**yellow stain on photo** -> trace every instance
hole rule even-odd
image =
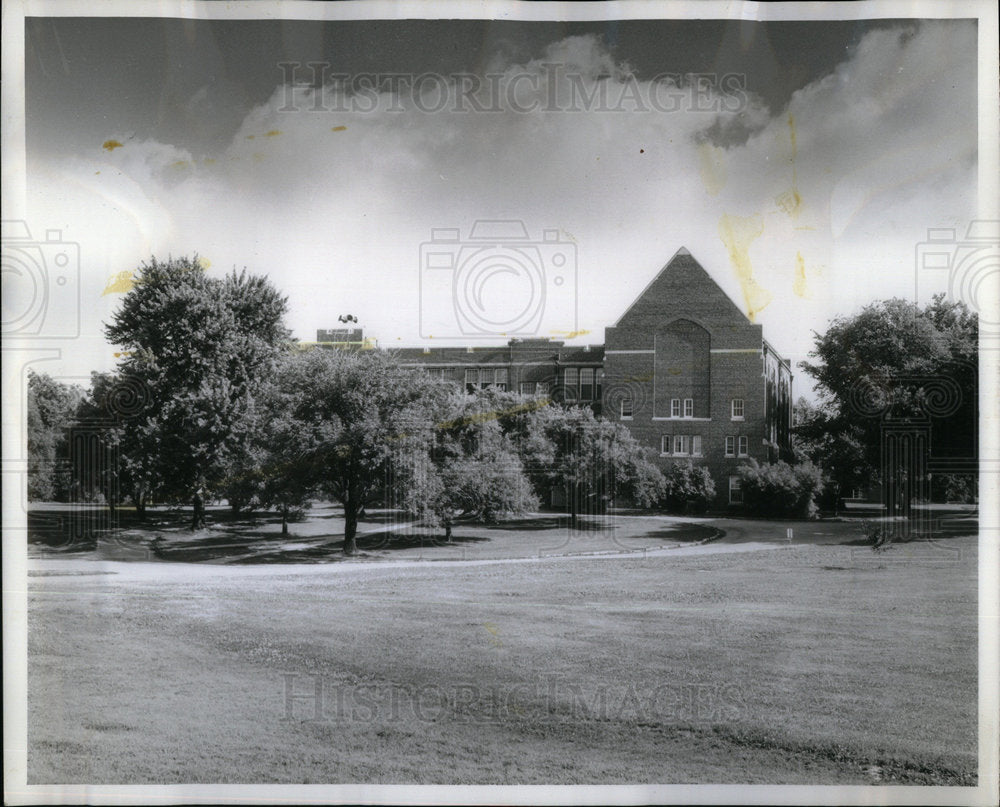
[[[763,232],[763,222],[760,216],[741,217],[724,213],[719,223],[719,234],[729,254],[731,263],[740,283],[747,309],[747,315],[751,322],[755,321],[756,314],[768,305],[773,297],[771,293],[756,282],[753,276],[753,270],[749,255],[750,246]]]
[[[128,270],[123,270],[112,276],[108,281],[106,286],[101,295],[102,296],[115,293],[127,293],[133,288],[134,282],[134,276],[132,271]]]

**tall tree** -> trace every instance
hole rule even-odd
[[[857,440],[863,448],[863,474],[886,485],[886,501],[891,513],[907,514],[915,491],[926,489],[927,477],[919,469],[935,464],[946,472],[959,468],[975,469],[978,412],[977,389],[978,318],[961,302],[948,302],[941,295],[923,309],[907,300],[894,299],[872,303],[853,316],[834,318],[825,334],[815,334],[815,346],[803,368],[816,379],[823,416],[812,424],[835,440]],[[916,435],[921,428],[922,439],[909,441],[902,450],[886,451],[887,440],[908,429]]]
[[[252,438],[256,399],[265,381],[273,374],[281,351],[288,345],[289,333],[282,322],[287,303],[264,277],[234,272],[223,278],[210,278],[197,259],[180,258],[161,262],[154,258],[139,269],[133,286],[106,329],[107,338],[126,353],[118,371],[147,389],[150,400],[142,415],[127,426],[124,446],[135,455],[132,459],[150,471],[147,482],[169,500],[193,500],[199,488],[208,494],[220,490],[232,461]]]
[[[289,352],[283,359],[273,382],[264,388],[255,415],[257,422],[253,425],[254,441],[242,450],[233,465],[225,489],[231,503],[238,501],[243,504],[278,510],[282,519],[282,534],[287,536],[290,517],[308,508],[322,478],[322,447],[312,423],[308,406],[301,406],[308,381],[297,372],[296,363],[302,361],[302,356]],[[303,382],[296,385],[297,378]]]
[[[822,470],[826,504],[833,507],[835,516],[841,499],[855,487],[862,487],[869,481],[871,470],[866,457],[863,430],[854,418],[843,417],[828,403],[814,404],[801,396],[795,404],[792,434],[792,444],[796,462],[808,461]]]
[[[581,509],[596,510],[621,495],[628,495],[644,506],[654,505],[662,494],[664,481],[662,473],[647,457],[647,450],[641,446],[624,425],[595,417],[589,408],[549,405],[528,414],[523,450],[527,446],[528,465],[536,481],[548,486],[561,485],[565,491],[572,524],[576,526]]]
[[[488,391],[466,394],[457,390],[444,400],[431,433],[430,446],[410,443],[397,464],[404,501],[409,511],[426,522],[444,527],[446,541],[451,542],[453,526],[457,520],[468,517],[493,522],[509,516],[522,514],[538,506],[538,500],[525,473],[511,436],[502,430],[497,398]]]
[[[113,519],[120,499],[122,488],[126,487],[119,450],[121,445],[122,428],[115,415],[115,402],[120,384],[118,376],[112,373],[91,372],[91,385],[78,404],[72,449],[74,482],[87,498],[100,494],[107,505]]]
[[[29,369],[27,397],[27,434],[28,464],[27,495],[29,500],[66,501],[70,497],[72,480],[69,466],[68,443],[69,430],[75,420],[77,407],[83,393],[78,387],[61,383],[44,373],[37,373]]]
[[[445,390],[421,370],[399,366],[390,355],[380,351],[310,350],[292,362],[284,383],[295,402],[292,416],[308,433],[308,439],[315,447],[301,460],[317,474],[318,486],[337,500],[344,508],[344,553],[352,556],[357,550],[357,528],[361,510],[394,478],[399,478],[399,463],[413,452],[429,450],[439,401]]]

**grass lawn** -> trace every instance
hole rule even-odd
[[[526,528],[495,532],[479,544],[495,549],[471,563],[426,563],[431,549],[388,551],[386,562],[283,564],[120,562],[86,556],[34,557],[29,564],[28,783],[182,783],[187,782],[573,784],[661,783],[976,784],[977,722],[977,557],[975,537],[950,537],[937,548],[894,548],[880,555],[840,543],[798,543],[767,549],[657,538],[681,548],[652,552],[533,556],[498,548],[553,540],[560,531]],[[649,523],[627,539],[653,541]],[[779,531],[761,521],[762,534]]]

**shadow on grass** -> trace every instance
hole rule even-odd
[[[375,558],[382,553],[408,549],[445,547],[490,541],[488,537],[454,534],[450,543],[446,541],[443,534],[426,534],[383,532],[358,534],[356,542],[358,552],[351,557],[343,554],[344,543],[342,535],[311,536],[307,538],[298,538],[293,535],[283,536],[272,533],[229,533],[219,530],[206,530],[196,534],[169,536],[157,535],[149,544],[152,553],[159,560],[178,562],[223,562],[242,565],[267,564],[324,563],[353,559]]]
[[[675,541],[681,543],[699,543],[711,540],[718,540],[726,535],[725,531],[719,528],[706,525],[690,523],[677,523],[674,529],[663,529],[650,531],[634,537],[659,539],[665,541]]]
[[[540,532],[561,529],[569,529],[581,532],[603,532],[616,527],[612,516],[610,523],[600,516],[596,517],[585,515],[578,516],[576,525],[573,525],[571,517],[565,514],[553,514],[538,518],[527,518],[507,520],[491,524],[476,524],[478,528],[494,531]]]
[[[65,505],[58,507],[32,509],[27,515],[28,542],[56,549],[71,545],[93,545],[105,535],[125,531],[137,531],[154,532],[167,530],[178,531],[187,529],[190,525],[191,514],[182,510],[149,510],[143,519],[133,509],[120,509],[113,513],[109,509],[102,507]],[[208,519],[210,524],[218,526],[254,525],[262,521],[261,514],[238,514],[212,512]],[[272,521],[274,514],[266,514]]]
[[[941,519],[932,525],[929,530],[900,535],[888,543],[892,545],[901,545],[927,543],[932,543],[942,540],[978,535],[979,528],[977,519],[963,519],[959,520]],[[839,545],[854,547],[865,547],[871,545],[871,541],[862,535],[862,531],[859,525],[858,538],[842,541]]]
[[[484,536],[464,535],[453,533],[451,541],[447,541],[443,532],[430,534],[406,533],[398,533],[389,531],[366,535],[359,535],[357,542],[359,550],[373,551],[378,550],[385,550],[389,551],[419,548],[447,547],[478,543],[489,543],[492,539]]]
[[[29,542],[40,552],[63,555],[95,553],[105,559],[146,560],[187,563],[278,564],[337,562],[345,559],[341,529],[323,519],[341,519],[340,513],[310,512],[299,521],[324,524],[320,533],[303,536],[279,534],[280,516],[270,512],[234,512],[220,507],[209,510],[207,528],[191,533],[189,512],[179,508],[149,510],[143,520],[132,510],[119,510],[113,518],[107,508],[65,505],[35,507],[29,514]],[[632,535],[618,534],[625,527],[612,516],[579,515],[575,527],[570,516],[559,511],[490,524],[466,521],[456,524],[450,542],[445,537],[443,529],[400,523],[400,513],[392,510],[373,510],[367,514],[359,534],[355,559],[384,557],[407,550],[441,550],[442,559],[453,559],[448,551],[512,539],[523,549],[523,539],[555,542],[556,547],[540,546],[539,550],[554,551],[577,537],[591,542],[603,536],[620,549],[645,549],[651,540],[666,543],[700,543],[720,536],[716,527],[683,522]]]
[[[274,551],[256,552],[251,555],[234,558],[230,562],[234,565],[328,563],[337,562],[347,559],[343,552],[343,540],[335,543],[326,543],[300,548],[275,549]],[[363,554],[353,556],[354,558],[363,557]]]
[[[174,536],[157,535],[149,543],[150,550],[155,558],[162,561],[192,563],[213,561],[237,564],[258,564],[326,562],[343,558],[343,539],[333,540],[331,536],[303,539],[288,536],[235,534],[201,531],[201,533],[181,540],[172,540]]]
[[[310,545],[304,545],[293,538],[287,540],[288,546],[276,546],[272,551],[256,549],[252,554],[234,558],[231,563],[243,565],[264,564],[326,563],[370,558],[374,559],[386,553],[402,550],[457,547],[466,544],[490,542],[488,537],[453,534],[451,542],[445,540],[444,534],[423,535],[408,533],[381,532],[373,534],[359,534],[356,539],[357,553],[351,557],[343,554],[344,543],[342,537]],[[250,544],[247,548],[253,550],[254,546]]]

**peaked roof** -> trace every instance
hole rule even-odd
[[[654,285],[668,272],[672,274],[679,271],[698,272],[711,282],[718,291],[721,297],[728,301],[737,312],[749,323],[752,323],[745,313],[714,280],[686,247],[681,246],[668,261],[643,289],[615,322],[614,327],[619,326],[622,321],[645,296]]]

